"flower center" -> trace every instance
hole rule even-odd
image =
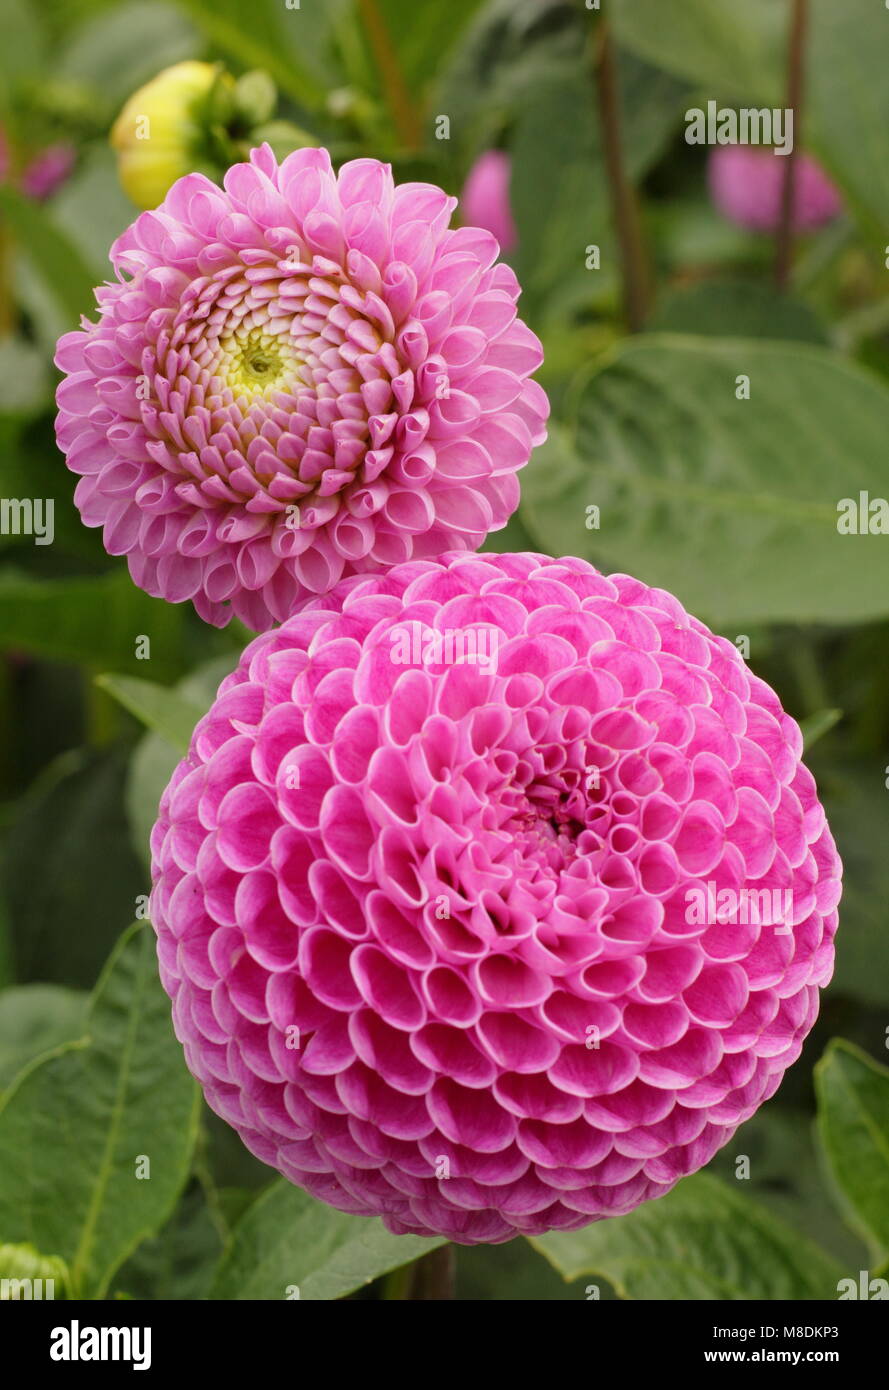
[[[593,854],[602,849],[612,820],[610,807],[611,789],[606,781],[587,768],[585,748],[579,745],[569,750],[567,766],[549,771],[541,765],[538,750],[528,750],[522,762],[530,763],[536,774],[517,783],[510,778],[499,793],[500,804],[511,808],[510,824],[512,833],[526,854],[540,866],[547,864],[552,871],[559,872],[578,858]]]
[[[222,358],[218,371],[233,393],[251,396],[267,396],[271,393],[291,388],[303,362],[282,335],[254,327],[246,331],[242,330],[229,335],[220,342]]]

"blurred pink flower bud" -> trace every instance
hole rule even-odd
[[[708,178],[711,197],[716,208],[730,221],[751,231],[774,232],[779,222],[786,161],[765,148],[735,145],[715,148],[709,159]],[[810,231],[822,226],[838,215],[842,208],[842,200],[838,191],[814,159],[805,153],[796,157],[794,196],[794,230],[798,232]]]
[[[461,200],[463,222],[483,229],[495,236],[503,253],[508,254],[516,247],[518,238],[509,202],[511,163],[509,156],[502,151],[490,150],[481,155],[474,163],[466,179]]]
[[[21,188],[26,196],[37,201],[43,201],[52,195],[68,178],[73,168],[76,156],[72,146],[65,144],[56,144],[45,149],[31,162],[22,175]]]

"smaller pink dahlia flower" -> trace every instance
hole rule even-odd
[[[715,148],[711,154],[708,165],[708,181],[713,204],[730,221],[746,229],[761,232],[773,232],[779,225],[786,158],[774,155],[770,149],[736,145]],[[794,230],[800,233],[815,230],[835,218],[842,210],[841,195],[812,156],[802,153],[797,156],[794,174]]]
[[[190,599],[204,619],[222,627],[233,614],[258,631],[288,617],[296,602],[345,578],[453,548],[472,550],[507,521],[519,501],[516,474],[545,436],[548,401],[530,375],[543,360],[539,341],[515,315],[519,286],[489,231],[448,225],[457,201],[430,184],[394,185],[390,167],[370,158],[351,161],[336,174],[324,149],[299,149],[279,164],[266,145],[226,173],[223,190],[198,173],[177,180],[158,210],[142,213],[110,250],[117,280],[97,290],[100,319],[62,337],[55,362],[66,375],[58,389],[57,439],[72,471],[81,475],[74,497],[86,525],[101,526],[107,552],[127,555],[131,576],[146,592],[176,602]]]
[[[468,173],[460,200],[463,215],[466,222],[489,231],[497,240],[504,254],[509,254],[517,245],[518,237],[511,209],[509,196],[511,172],[511,160],[505,152],[490,150],[479,156]]]
[[[281,628],[256,638],[221,688],[164,794],[152,836],[152,919],[177,1036],[209,1102],[255,1155],[319,1198],[346,1212],[380,1216],[393,1233],[439,1233],[461,1243],[499,1242],[628,1212],[703,1166],[774,1091],[799,1054],[832,971],[841,867],[795,723],[727,639],[714,635],[672,596],[619,573],[606,578],[581,559],[462,553],[397,566],[382,576],[353,577],[303,604]]]

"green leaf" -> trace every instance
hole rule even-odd
[[[326,95],[325,85],[333,74],[328,52],[328,42],[333,13],[340,6],[333,0],[299,0],[298,6],[286,6],[283,0],[251,0],[249,19],[246,23],[242,0],[179,0],[181,7],[208,39],[243,65],[264,69],[282,91],[299,103],[310,108],[322,106]]]
[[[0,1092],[9,1085],[21,1070],[40,1055],[82,1035],[88,997],[84,992],[54,985],[32,984],[10,987],[0,992]]]
[[[739,279],[701,283],[668,292],[658,306],[648,326],[651,331],[726,337],[760,338],[803,341],[823,345],[828,343],[827,333],[808,304],[776,293],[774,289],[754,280]]]
[[[52,502],[52,547],[36,546],[34,535],[13,533],[0,537],[5,565],[0,572],[0,590],[5,579],[11,577],[24,578],[23,574],[11,568],[12,563],[34,569],[43,549],[47,563],[40,566],[42,572],[60,572],[68,556],[87,562],[91,570],[107,564],[100,533],[83,525],[73,501],[74,479],[66,468],[61,467],[50,415],[46,413],[31,419],[0,414],[0,451],[3,495],[9,499],[42,499],[44,510],[38,520],[48,521],[48,502]],[[29,362],[0,349],[0,370],[6,370],[27,380]],[[41,371],[47,388],[41,404],[44,411],[51,405],[50,356],[42,356]],[[3,381],[0,390],[15,393],[18,389],[13,382]],[[67,331],[68,324],[60,324],[60,331]]]
[[[117,1272],[111,1291],[112,1296],[126,1295],[138,1299],[187,1301],[207,1299],[212,1275],[222,1249],[222,1240],[202,1189],[193,1183],[179,1202],[171,1218],[157,1235],[143,1242],[131,1257]]]
[[[885,759],[855,757],[846,747],[816,747],[811,765],[819,787],[819,793],[844,866],[844,874],[835,970],[831,985],[832,993],[848,995],[859,1006],[863,1003],[885,1010],[889,1007],[889,975],[878,953],[886,931],[886,904],[889,900],[889,857],[886,853],[889,794],[886,785]]]
[[[889,15],[880,0],[811,0],[806,81],[806,104],[809,115],[809,138],[812,146],[881,248],[886,242],[885,226],[889,216],[889,87],[884,79],[889,62]]]
[[[3,846],[2,879],[13,936],[13,952],[19,979],[90,987],[119,934],[113,924],[134,917],[138,897],[148,892],[148,877],[131,849],[124,813],[125,748],[98,751],[72,751],[53,760],[18,805]]]
[[[889,465],[884,444],[889,431],[889,390],[878,378],[826,350],[802,344],[647,335],[622,345],[581,390],[575,439],[554,432],[523,475],[523,520],[547,554],[574,554],[674,591],[690,610],[721,629],[737,623],[773,620],[859,623],[889,613],[889,547],[883,534],[843,535],[837,529],[840,501],[868,490],[872,497],[889,497]],[[750,400],[736,399],[736,377],[750,378]],[[589,506],[600,507],[600,529],[587,529]]]
[[[150,835],[156,820],[161,797],[182,755],[180,750],[159,734],[153,732],[146,735],[138,745],[131,759],[126,789],[127,818],[130,826],[132,847],[146,866],[150,865]]]
[[[657,247],[657,257],[664,271],[671,279],[680,280],[687,275],[690,267],[697,269],[712,268],[714,273],[724,273],[724,267],[742,267],[763,279],[770,274],[774,258],[773,240],[731,223],[718,212],[704,190],[702,176],[700,182],[682,195],[656,202],[650,200],[646,208],[646,222],[652,244]],[[705,331],[694,327],[693,332]]]
[[[46,362],[39,350],[22,337],[7,337],[0,341],[0,414],[33,414],[48,402],[50,395],[50,380]],[[10,490],[4,476],[4,492],[8,495]]]
[[[181,739],[183,724],[179,719],[180,740],[177,744],[158,731],[149,732],[141,741],[131,759],[126,792],[127,812],[132,834],[133,845],[144,860],[149,858],[148,849],[150,833],[156,819],[160,798],[183,754]],[[237,662],[235,657],[225,656],[206,663],[193,672],[169,693],[196,712],[195,723],[208,711],[215,697],[219,684]]]
[[[166,67],[194,56],[198,40],[193,30],[173,5],[154,0],[132,0],[102,10],[78,28],[62,55],[58,67],[60,77],[95,87],[102,100],[114,107],[109,114],[114,115],[126,98]]]
[[[843,1270],[831,1257],[728,1185],[704,1173],[686,1178],[665,1197],[645,1204],[625,1216],[599,1222],[575,1232],[558,1232],[530,1239],[533,1246],[542,1252],[567,1280],[594,1273],[609,1279],[623,1298],[684,1300],[813,1300],[834,1298]]]
[[[73,1297],[102,1298],[116,1269],[142,1239],[158,1230],[170,1214],[186,1178],[197,1129],[199,1091],[188,1074],[170,1023],[170,1005],[158,979],[154,936],[149,926],[137,924],[124,934],[100,977],[89,1011],[86,1036],[39,1060],[22,1074],[0,1106],[0,1233],[8,1243],[31,1241],[41,1250],[62,1257],[70,1269]],[[150,1177],[136,1178],[137,1164],[144,1156],[150,1160]]]
[[[140,678],[102,675],[95,678],[95,683],[114,697],[125,708],[146,726],[160,734],[183,756],[187,753],[192,733],[198,721],[206,711],[197,703],[168,688]]]
[[[539,0],[487,0],[457,37],[454,47],[439,68],[432,109],[450,115],[452,144],[458,151],[462,164],[496,141],[542,81],[549,80],[566,64],[576,69],[578,51],[584,44],[589,16],[584,10],[560,6],[543,12]],[[570,138],[570,129],[566,124],[565,135]]]
[[[251,128],[272,118],[277,102],[277,89],[268,74],[261,70],[253,70],[240,77],[236,84],[234,96],[235,106],[238,114]]]
[[[122,189],[118,178],[116,158],[109,144],[103,142],[86,150],[76,170],[53,198],[53,213],[57,223],[92,267],[95,259],[95,284],[114,276],[107,253],[111,244],[134,219],[134,207]],[[65,328],[75,328],[78,324],[68,317]],[[95,305],[89,305],[87,310],[95,318]]]
[[[666,23],[662,0],[610,0],[618,42],[655,65],[706,87],[708,98],[736,97],[744,102],[771,98],[777,103],[783,92],[783,62],[787,22],[786,8],[769,0],[746,0],[742,8],[723,0],[674,0]]]
[[[210,1297],[226,1300],[275,1300],[298,1296],[300,1300],[336,1300],[445,1243],[444,1239],[391,1235],[379,1220],[347,1215],[323,1204],[283,1179],[272,1183],[251,1205],[234,1230],[231,1241],[219,1264]]]
[[[298,149],[311,147],[318,142],[315,137],[291,122],[280,120],[274,120],[256,128],[251,132],[250,141],[256,144],[268,143],[278,160],[282,161],[291,153]]]
[[[16,978],[13,966],[13,953],[11,925],[9,921],[7,905],[4,896],[0,893],[0,989],[5,989],[11,986]],[[3,1083],[0,1076],[0,1087]]]
[[[0,185],[0,213],[8,223],[17,244],[28,257],[62,312],[75,327],[83,313],[95,310],[94,273],[77,248],[54,221],[51,212],[43,206],[24,197],[8,185]]]
[[[820,1158],[811,1106],[811,1073],[804,1067],[794,1068],[777,1094],[738,1129],[732,1141],[716,1154],[706,1170],[709,1176],[723,1181],[775,1215],[776,1219],[811,1240],[846,1267],[857,1270],[861,1263],[861,1244],[844,1223],[832,1198],[831,1184]],[[749,1162],[749,1179],[738,1179],[738,1160],[744,1158]]]
[[[821,710],[800,722],[800,727],[803,735],[804,747],[807,752],[843,718],[843,711],[835,708]]]
[[[889,1069],[879,1065],[848,1041],[835,1039],[815,1067],[819,1133],[834,1181],[840,1193],[851,1226],[869,1245],[878,1264],[889,1256]]]
[[[45,41],[38,9],[26,0],[0,0],[0,27],[4,40],[0,48],[0,106],[5,106],[8,99],[7,93],[14,83],[34,71],[39,70],[45,60]]]
[[[135,587],[124,569],[97,577],[38,580],[12,572],[0,573],[0,646],[13,647],[58,661],[68,661],[94,668],[146,670],[146,666],[161,676],[178,676],[182,667],[183,608],[149,596]],[[136,643],[141,636],[150,639],[149,660],[136,657]]]

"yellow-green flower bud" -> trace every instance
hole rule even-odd
[[[111,131],[111,143],[117,153],[119,177],[128,196],[140,208],[153,208],[161,202],[176,179],[194,170],[202,161],[208,122],[219,121],[218,113],[212,109],[230,101],[235,79],[215,65],[198,61],[184,61],[166,69],[134,93],[125,104]]]
[[[69,1272],[64,1260],[59,1256],[42,1256],[31,1243],[17,1245],[5,1244],[0,1245],[0,1300],[6,1301],[26,1299],[48,1299],[65,1297],[69,1287]]]

